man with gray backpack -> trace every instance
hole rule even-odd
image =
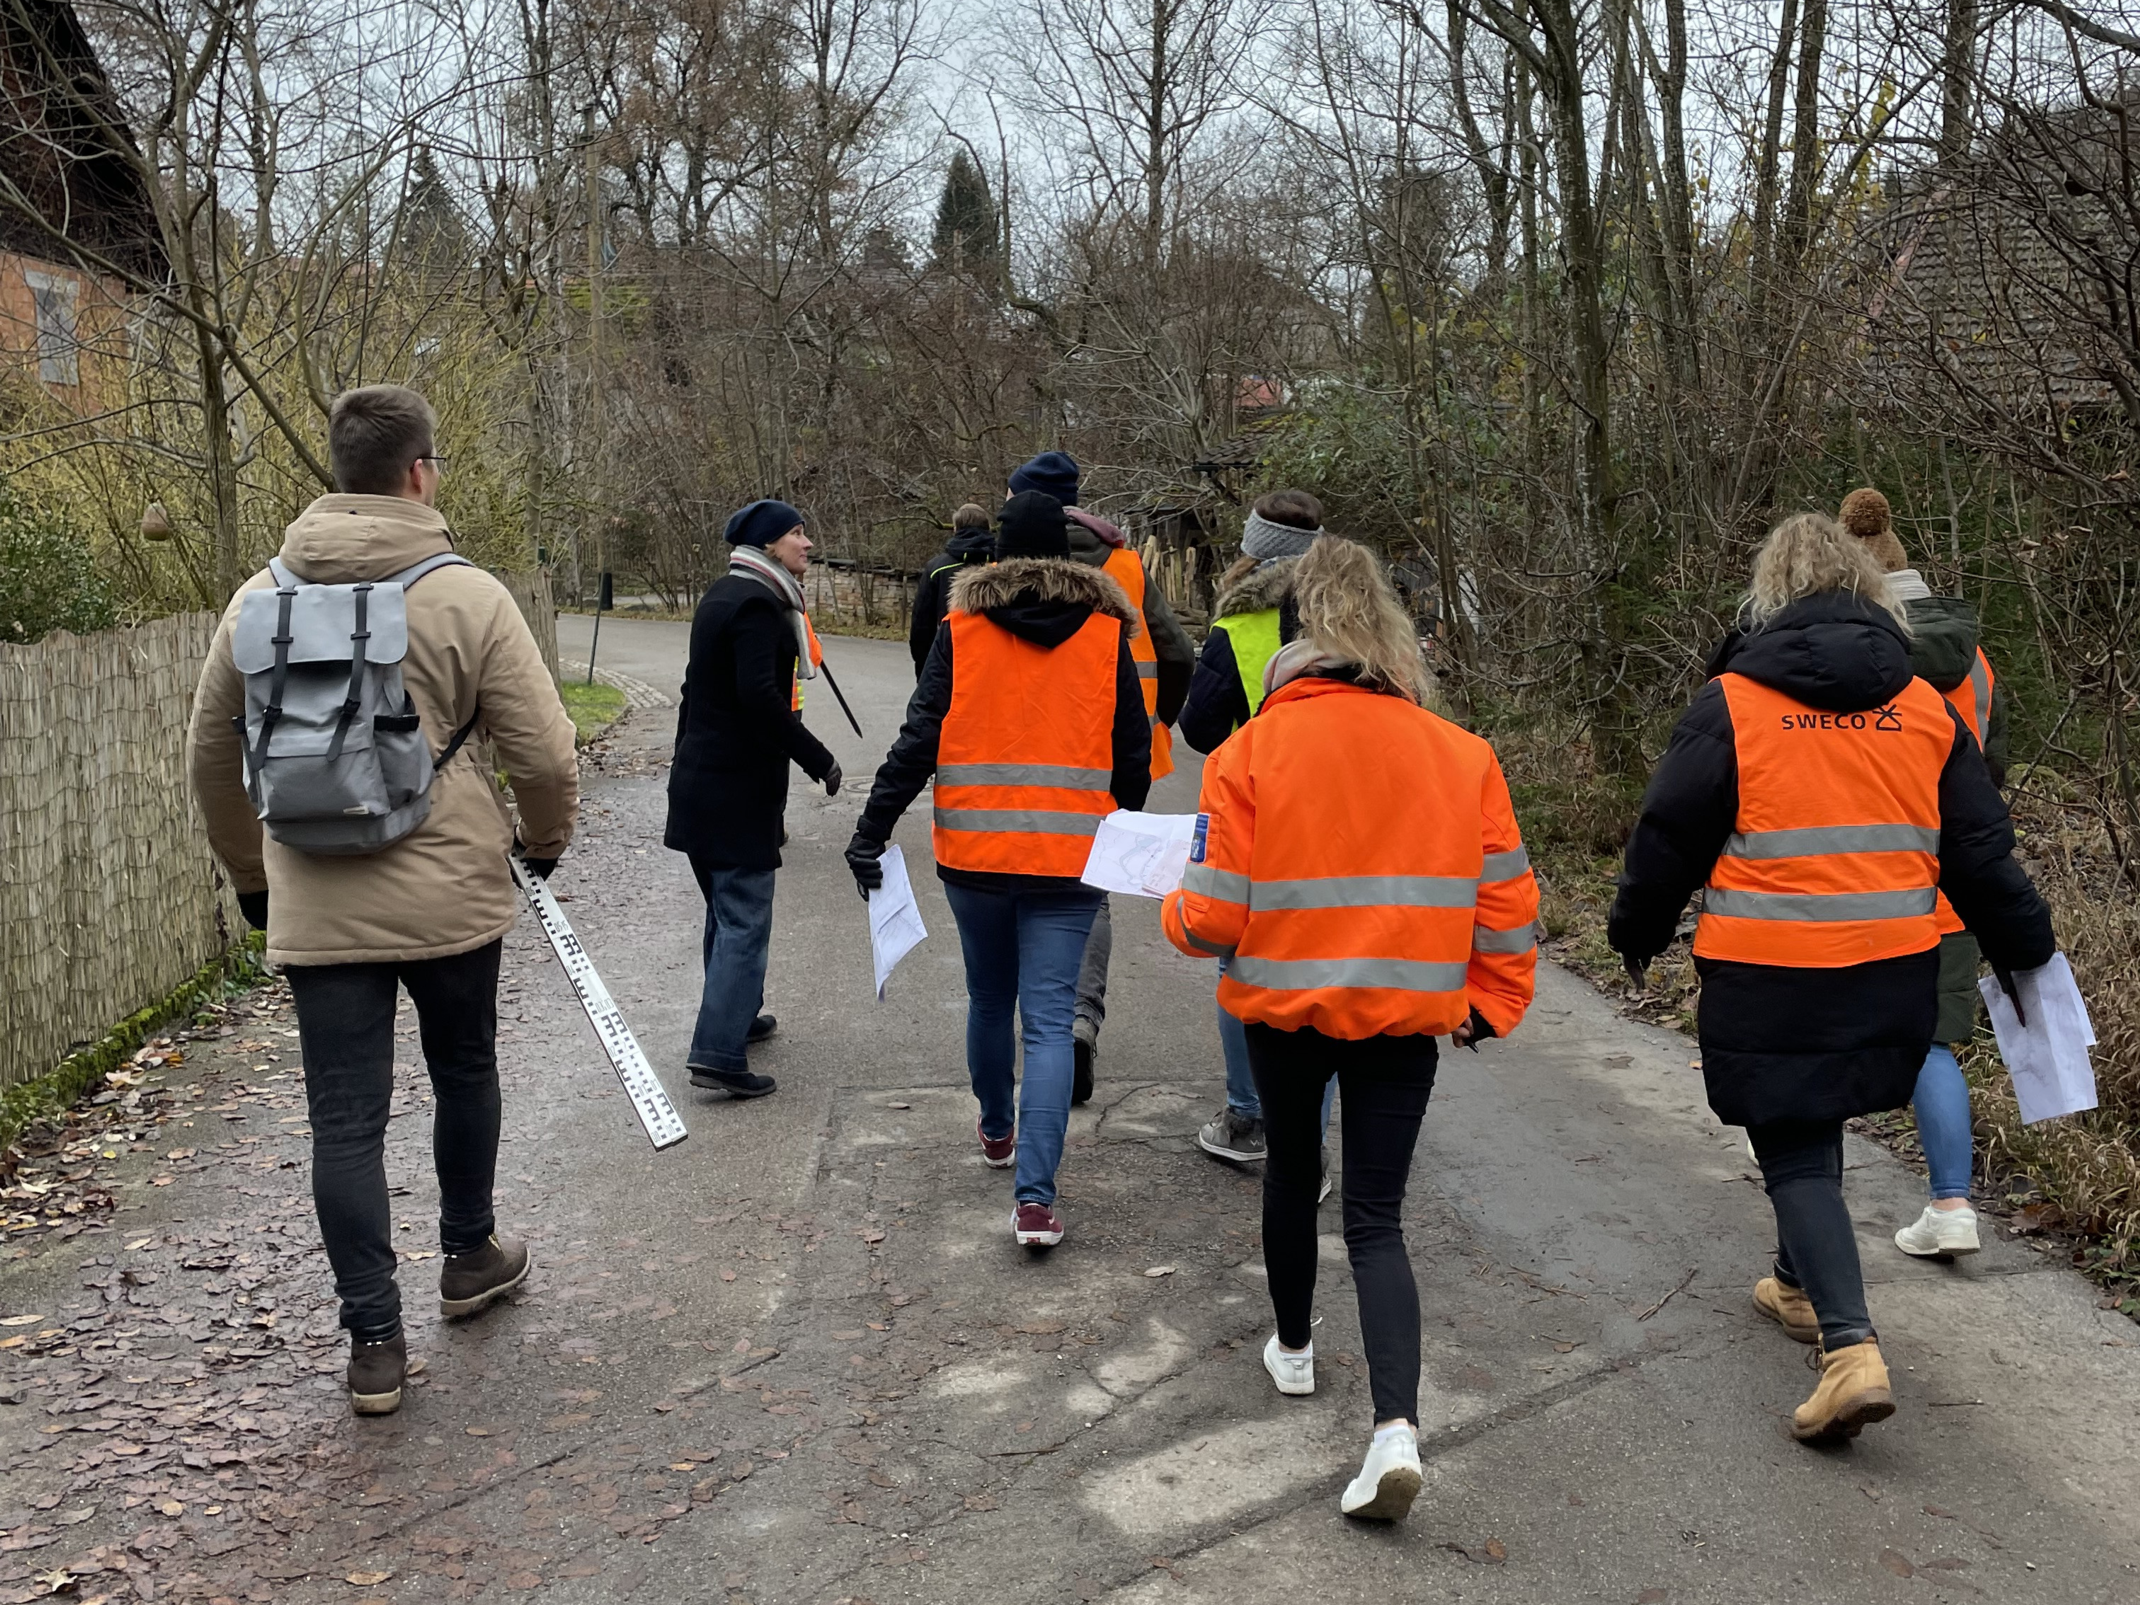
[[[329,449],[337,492],[319,497],[289,526],[279,555],[240,589],[221,621],[197,690],[189,739],[189,771],[214,850],[230,874],[247,920],[267,933],[267,957],[287,974],[297,1009],[312,1130],[314,1200],[352,1348],[346,1381],[357,1414],[396,1410],[407,1368],[383,1153],[393,1087],[393,1028],[399,988],[411,996],[434,1094],[434,1155],[440,1192],[441,1312],[448,1320],[477,1314],[522,1284],[530,1268],[527,1245],[497,1233],[491,1199],[502,1115],[496,1057],[496,997],[502,940],[520,908],[509,865],[515,827],[490,773],[502,767],[512,782],[526,867],[547,876],[571,838],[579,802],[573,728],[516,604],[498,580],[460,556],[435,503],[443,467],[430,406],[413,391],[383,384],[342,393],[329,410]]]

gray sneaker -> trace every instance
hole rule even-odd
[[[1266,1157],[1266,1140],[1263,1120],[1259,1117],[1241,1116],[1229,1106],[1201,1128],[1197,1138],[1200,1148],[1218,1158],[1243,1164],[1263,1161]]]

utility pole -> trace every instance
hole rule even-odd
[[[602,398],[603,376],[603,298],[601,285],[603,230],[599,153],[595,135],[595,114],[599,103],[591,101],[583,106],[583,151],[585,168],[589,350],[586,419],[589,464],[599,473],[605,429],[605,411]],[[595,536],[597,573],[607,572],[606,540],[599,533]]]

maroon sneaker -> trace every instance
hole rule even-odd
[[[992,1168],[1008,1168],[1014,1163],[1016,1147],[1015,1131],[1000,1138],[990,1138],[977,1122],[976,1132],[979,1139],[985,1163]]]
[[[1021,1247],[1051,1247],[1060,1243],[1064,1235],[1063,1224],[1051,1206],[1033,1202],[1023,1202],[1018,1205],[1012,1219],[1014,1238]]]

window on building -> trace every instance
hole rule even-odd
[[[77,320],[78,283],[74,278],[32,271],[25,276],[33,297],[40,380],[47,384],[72,386],[79,383]]]

